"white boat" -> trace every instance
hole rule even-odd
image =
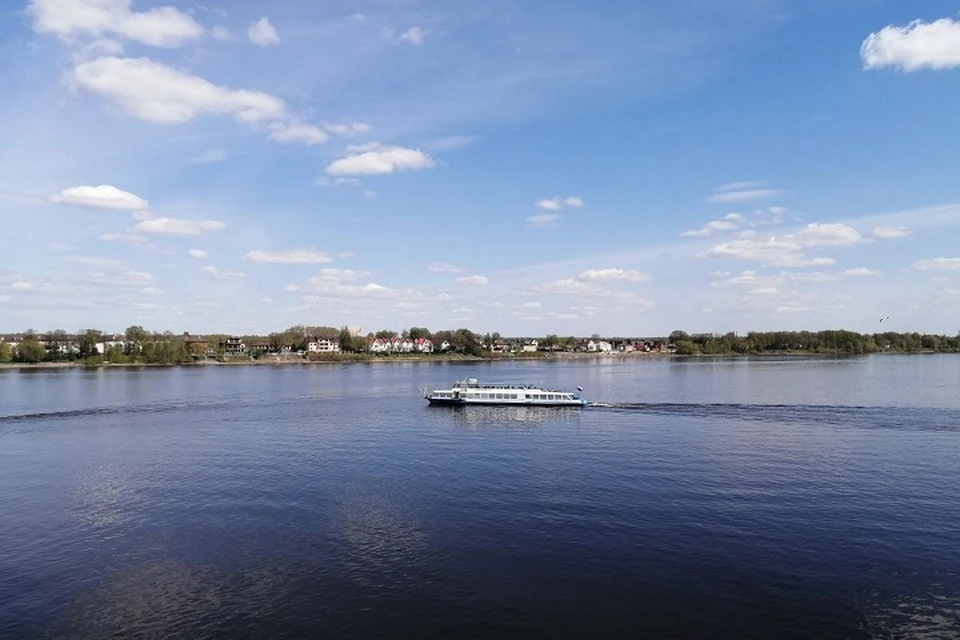
[[[544,407],[585,407],[588,401],[580,395],[582,388],[578,387],[576,392],[540,388],[532,385],[479,383],[474,377],[453,383],[452,388],[429,391],[423,388],[423,396],[432,405],[460,406],[467,405],[539,406]]]

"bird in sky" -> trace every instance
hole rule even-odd
[[[880,318],[880,323],[882,323],[885,321],[890,319],[890,316],[888,316]]]

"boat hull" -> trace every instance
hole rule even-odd
[[[530,400],[504,401],[472,399],[435,398],[427,397],[430,406],[498,406],[515,407],[519,406],[546,407],[554,407],[581,408],[586,406],[587,402],[584,400],[578,400],[573,402],[567,401],[536,401]]]

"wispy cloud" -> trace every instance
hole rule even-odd
[[[242,279],[245,275],[241,272],[221,269],[213,266],[204,266],[201,271],[213,279],[223,281],[233,281]]]
[[[914,233],[907,226],[898,225],[896,226],[876,226],[873,232],[874,236],[880,239],[896,239],[908,237]]]
[[[456,265],[440,262],[434,262],[427,265],[426,270],[437,273],[460,273],[464,270]]]
[[[319,264],[332,262],[334,260],[325,253],[310,249],[288,249],[275,251],[257,250],[249,252],[244,256],[244,260],[258,264]]]
[[[528,227],[535,228],[547,228],[554,227],[560,218],[559,214],[551,213],[545,213],[543,214],[537,214],[529,216],[526,219]]]
[[[783,193],[781,190],[767,189],[747,189],[743,190],[724,191],[713,194],[706,199],[711,203],[720,203],[724,204],[744,202],[769,198],[781,195]]]
[[[249,41],[254,44],[261,47],[266,47],[279,44],[280,38],[278,33],[267,17],[262,17],[251,25],[247,31],[247,36]]]
[[[418,46],[423,44],[426,38],[430,33],[430,31],[418,26],[414,26],[405,31],[399,36],[399,40],[409,44]]]
[[[539,200],[534,204],[538,209],[552,211],[557,211],[567,207],[580,208],[585,206],[585,202],[581,197],[577,196],[559,197],[559,196]]]
[[[915,270],[957,271],[960,270],[960,258],[952,258],[940,257],[932,259],[922,260],[913,263],[911,268]]]
[[[153,234],[175,236],[196,236],[204,232],[225,230],[226,226],[224,222],[216,220],[193,220],[164,217],[158,217],[142,220],[132,227],[129,231],[135,234]]]
[[[193,164],[214,164],[222,162],[227,158],[227,152],[222,149],[209,149],[193,157],[189,161]]]

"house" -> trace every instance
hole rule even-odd
[[[507,341],[500,339],[494,341],[491,350],[495,353],[509,353],[511,350],[511,346]]]
[[[126,349],[126,340],[124,335],[120,334],[102,334],[100,341],[96,344],[95,348],[98,354],[104,355],[109,351],[115,348]]]
[[[521,352],[526,353],[534,352],[538,351],[539,347],[539,342],[536,340],[530,340],[521,345]]]
[[[241,337],[228,337],[218,345],[225,355],[230,356],[241,356],[247,354],[247,346],[242,341]]]
[[[339,341],[323,338],[308,337],[306,341],[307,351],[309,353],[338,353],[341,351]]]
[[[606,341],[600,340],[590,340],[587,344],[587,352],[597,352],[606,353],[612,351],[613,347],[611,343]]]
[[[189,332],[184,332],[183,337],[183,345],[185,350],[192,356],[196,358],[200,358],[206,356],[209,350],[207,341],[202,336],[189,334]]]
[[[382,338],[376,338],[368,342],[368,350],[372,353],[387,353],[391,351],[392,345],[390,340]]]
[[[415,350],[421,353],[433,353],[434,349],[432,341],[428,339],[424,338],[419,338],[414,341],[414,346]]]

